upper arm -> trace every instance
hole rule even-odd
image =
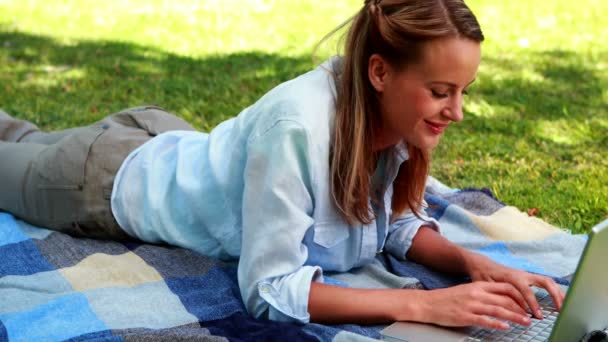
[[[310,279],[316,271],[302,267],[308,258],[307,248],[302,242],[306,232],[312,225],[313,199],[312,188],[313,176],[310,152],[310,138],[308,132],[296,122],[286,120],[278,122],[249,143],[247,151],[248,155],[244,175],[242,252],[238,270],[239,284],[247,308],[253,314],[258,314],[267,308],[269,302],[262,299],[259,286],[262,281],[276,285],[275,291],[280,298],[278,302],[285,303],[285,310],[291,310],[290,306],[301,307],[301,302],[307,299],[307,286],[299,283],[304,279]]]

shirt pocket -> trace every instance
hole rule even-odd
[[[350,235],[348,226],[337,222],[333,223],[324,223],[316,224],[314,228],[314,235],[313,239],[314,243],[321,246],[326,248],[330,248],[334,247],[347,239]]]

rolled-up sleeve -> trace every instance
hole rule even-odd
[[[270,320],[291,321],[305,323],[309,322],[308,301],[311,281],[322,281],[322,271],[320,267],[303,266],[308,257],[307,247],[302,243],[306,232],[312,225],[313,200],[311,190],[312,179],[309,136],[306,130],[296,122],[286,120],[280,121],[260,135],[252,139],[248,145],[248,154],[244,177],[242,250],[238,268],[238,279],[242,298],[249,313],[255,317],[260,317],[267,313]]]
[[[419,218],[410,211],[407,211],[394,221],[389,228],[389,233],[386,240],[385,249],[394,256],[399,259],[404,260],[406,259],[406,255],[412,244],[412,242],[420,227],[427,226],[432,228],[439,232],[440,232],[440,225],[436,220],[426,215],[423,209],[419,214],[421,218]],[[423,208],[427,207],[426,201],[423,201]]]

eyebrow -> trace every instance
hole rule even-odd
[[[441,84],[449,86],[453,88],[457,88],[459,86],[455,84],[450,82],[444,81],[433,81],[428,84]],[[465,86],[465,88],[469,86],[476,81],[476,78],[475,78]]]

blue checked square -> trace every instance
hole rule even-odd
[[[24,241],[30,239],[21,229],[15,220],[14,217],[6,213],[0,212],[0,246],[7,245]]]
[[[2,261],[0,264],[0,277],[8,275],[29,275],[41,272],[54,270],[51,264],[49,264],[32,241],[28,240],[3,246],[0,246],[0,254],[2,257]]]
[[[0,315],[0,320],[4,325],[8,341],[57,341],[69,339],[93,332],[102,331],[109,329],[98,319],[91,309],[85,296],[81,294],[72,294],[66,296],[60,297],[49,302],[24,311],[4,315]]]

